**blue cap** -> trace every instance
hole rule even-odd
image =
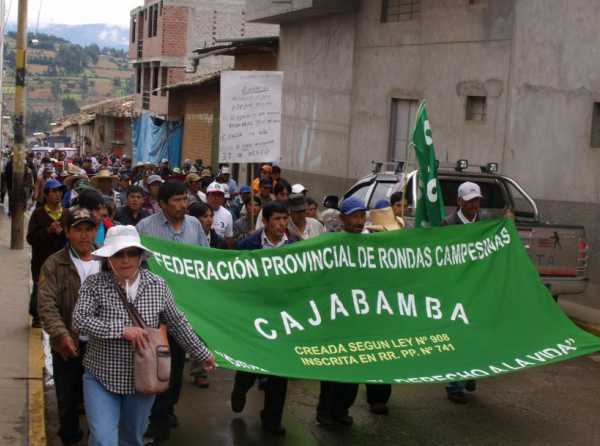
[[[355,212],[360,211],[366,211],[367,209],[363,201],[355,197],[349,197],[342,201],[340,208],[340,212],[344,215],[349,215]]]
[[[375,205],[375,209],[381,209],[392,206],[391,205],[390,202],[388,199],[383,198],[383,199],[378,200]]]
[[[53,189],[61,189],[64,191],[67,187],[58,181],[59,180],[54,179],[50,179],[45,183],[44,187],[44,191],[47,191]]]
[[[251,192],[251,188],[249,186],[245,185],[240,187],[240,193],[249,193]]]

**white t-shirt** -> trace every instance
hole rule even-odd
[[[325,232],[324,224],[315,219],[310,217],[306,217],[306,222],[304,231],[302,235],[304,240],[316,237],[320,235]]]
[[[82,284],[88,276],[100,272],[100,268],[101,262],[97,260],[92,259],[92,260],[85,261],[74,255],[72,251],[70,251],[70,257],[77,270]]]
[[[222,206],[216,211],[214,211],[213,223],[212,227],[219,236],[226,239],[229,238],[233,238],[233,219],[231,213],[225,208]]]
[[[101,262],[97,260],[92,259],[87,261],[81,259],[75,255],[71,249],[69,253],[71,259],[78,273],[82,285],[85,280],[89,276],[100,272]],[[80,335],[79,338],[81,341],[85,342],[89,341],[89,337]]]

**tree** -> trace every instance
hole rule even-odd
[[[92,65],[96,65],[98,63],[99,55],[101,54],[101,50],[97,44],[92,44],[85,47],[84,50],[87,55],[91,61]]]
[[[83,75],[80,80],[79,85],[81,93],[83,98],[85,98],[88,96],[90,84],[87,75]]]
[[[29,110],[27,114],[26,125],[26,130],[27,134],[31,135],[35,132],[43,131],[47,131],[50,127],[50,123],[55,119],[51,111],[47,110],[38,111],[34,110]]]
[[[63,110],[63,114],[66,115],[74,114],[79,112],[80,110],[78,105],[76,101],[71,97],[65,97],[62,102]]]
[[[54,98],[57,99],[58,99],[61,93],[61,85],[59,80],[57,79],[53,79],[51,83],[51,90]]]

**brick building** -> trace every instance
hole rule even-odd
[[[133,95],[119,98],[113,98],[83,107],[79,113],[65,117],[51,130],[51,135],[69,137],[72,145],[80,149],[81,155],[99,152],[132,155],[132,116],[134,100]]]
[[[164,117],[170,115],[168,110],[170,90],[164,87],[181,82],[191,77],[231,67],[232,63],[231,57],[209,57],[196,64],[193,58],[192,50],[213,46],[219,40],[225,38],[237,38],[261,36],[278,34],[278,26],[246,23],[245,14],[245,0],[144,0],[144,5],[131,11],[129,59],[133,66],[136,81],[135,94],[135,114],[145,111]]]
[[[202,159],[206,165],[216,165],[218,161],[220,92],[220,72],[206,74],[197,78],[165,87],[169,94],[169,120],[183,120],[182,159]],[[196,50],[195,60],[201,63],[206,58],[223,56],[234,58],[233,70],[276,70],[278,64],[277,59],[279,40],[276,36],[259,38],[233,40],[226,44],[221,44]]]

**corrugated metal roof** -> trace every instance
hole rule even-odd
[[[221,72],[213,72],[194,78],[177,83],[166,86],[155,90],[156,91],[167,90],[165,91],[187,88],[200,86],[208,84],[212,82],[217,82],[220,78]]]
[[[85,106],[80,109],[85,112],[93,113],[105,116],[120,117],[127,118],[132,117],[135,103],[135,99],[133,95],[116,98],[112,98],[96,103]]]

